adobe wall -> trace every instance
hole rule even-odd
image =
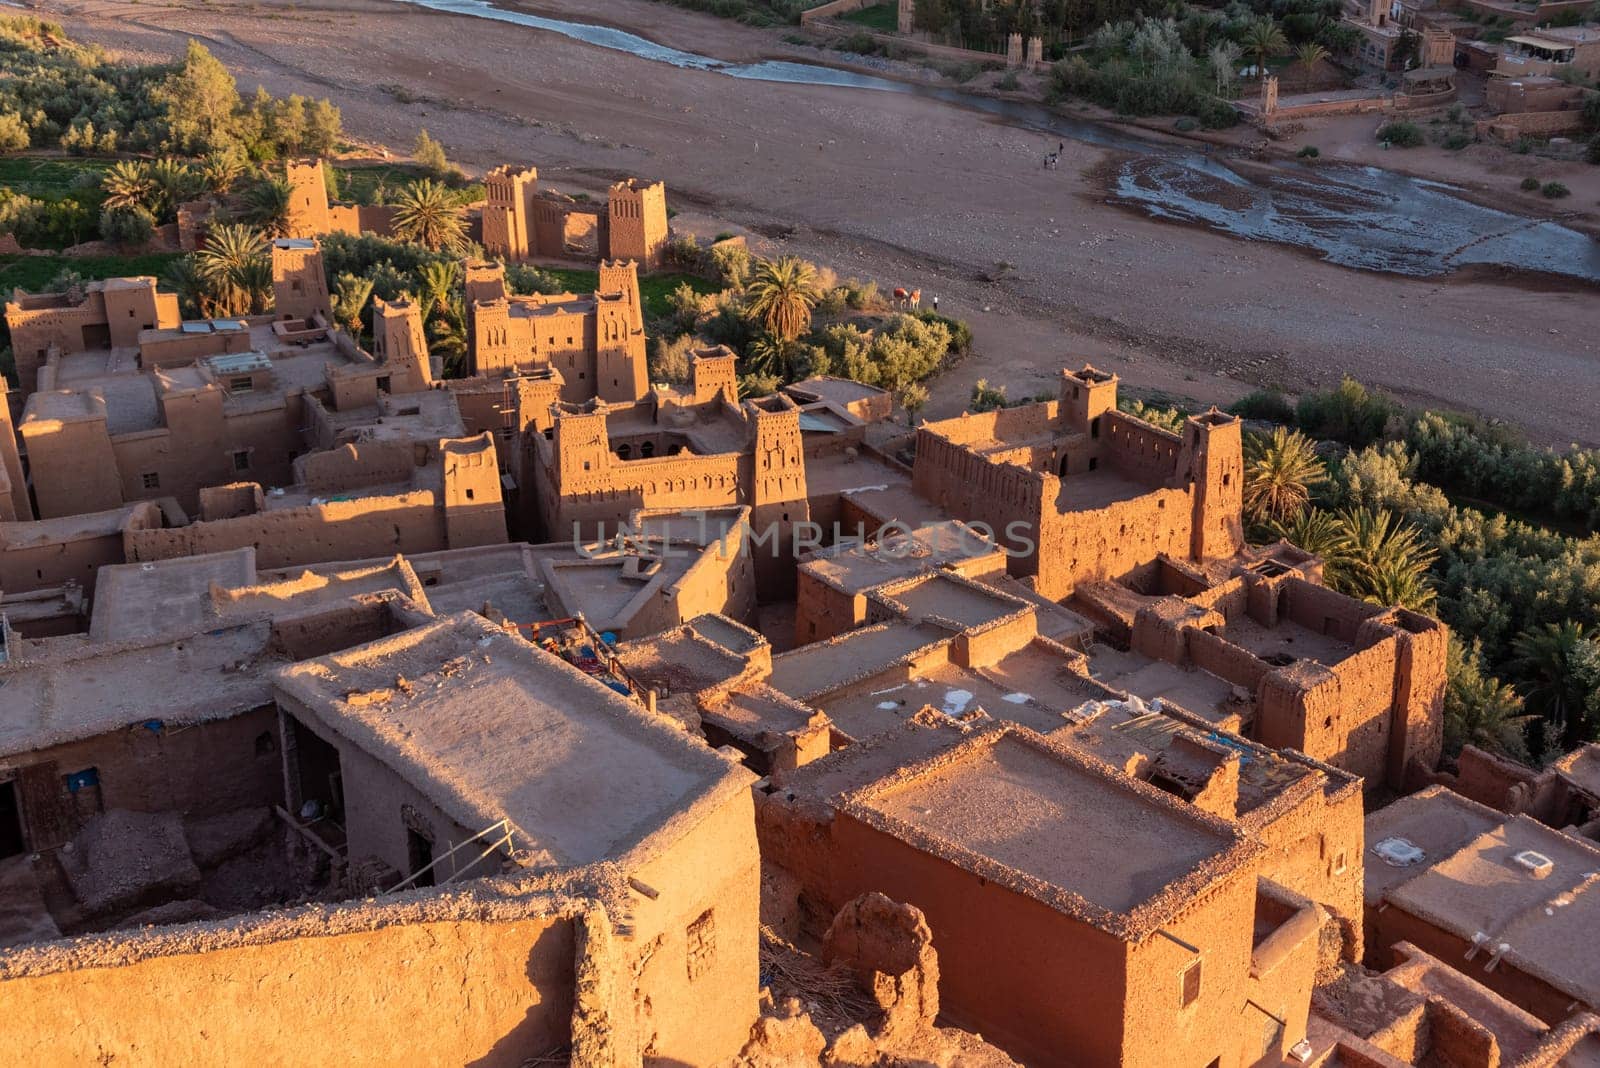
[[[1201,629],[1191,629],[1187,631],[1189,661],[1196,667],[1219,677],[1235,685],[1246,687],[1253,695],[1263,679],[1273,668],[1248,651]]]
[[[678,581],[665,589],[658,602],[670,610],[659,624],[646,623],[643,613],[635,619],[640,633],[659,631],[704,614],[717,613],[742,621],[752,619],[756,606],[756,580],[753,560],[744,547],[743,526],[736,526],[720,542],[703,550]],[[677,551],[694,551],[679,547]]]
[[[1477,135],[1509,143],[1525,136],[1545,137],[1578,133],[1584,129],[1583,112],[1578,109],[1545,111],[1501,114],[1476,123]]]
[[[150,502],[128,508],[114,510],[102,517],[107,521],[97,530],[90,527],[81,533],[63,535],[53,532],[47,523],[0,524],[0,590],[16,593],[53,587],[71,581],[82,587],[86,596],[92,597],[99,567],[127,562],[124,530],[160,528],[163,520],[160,508]]]
[[[95,417],[65,421],[24,419],[19,429],[28,457],[28,466],[40,519],[46,519],[114,509],[124,503],[115,453],[106,428],[103,400],[96,394],[85,398],[94,407]]]
[[[1472,947],[1469,942],[1389,902],[1386,908],[1368,912],[1369,940],[1368,964],[1385,968],[1394,958],[1389,948],[1401,941],[1408,941],[1554,1027],[1577,1011],[1595,1012],[1595,1008],[1578,1001],[1575,1010],[1572,996],[1519,969],[1513,961],[1502,957],[1492,972],[1484,969],[1490,954],[1481,949],[1471,962],[1464,957]]]
[[[1279,603],[1279,615],[1317,633],[1329,635],[1343,642],[1356,643],[1361,623],[1383,613],[1384,609],[1336,592],[1328,587],[1308,582],[1292,575],[1284,582]]]
[[[1180,917],[1160,928],[1173,938],[1153,934],[1132,946],[1127,963],[1124,999],[1120,1008],[1124,1031],[1121,1065],[1160,1068],[1175,1065],[1204,1065],[1218,1059],[1226,1066],[1241,1044],[1241,1017],[1249,987],[1256,898],[1256,871],[1251,864],[1188,906]],[[1187,1008],[1182,1003],[1182,974],[1197,959],[1201,965],[1199,999]],[[1309,1001],[1309,986],[1304,990],[1305,1003]],[[1179,941],[1200,950],[1197,954]]]
[[[127,538],[128,561],[158,560],[255,546],[259,567],[264,570],[315,563],[431,552],[449,548],[436,492],[415,490],[395,495],[272,510],[248,516],[174,528],[131,531]]]
[[[866,600],[865,596],[847,594],[819,580],[802,569],[797,574],[795,621],[795,640],[798,644],[826,640],[853,628],[866,618]]]
[[[999,412],[940,423],[940,434],[923,427],[918,430],[913,490],[939,508],[972,523],[986,523],[1000,543],[1018,552],[1007,561],[1011,575],[1033,574],[1046,543],[1042,527],[1047,508],[1052,514],[1059,483],[1054,477],[1012,465],[996,466],[950,438],[947,428],[973,440],[985,437],[985,426],[992,429],[997,423],[987,418]],[[1038,547],[1030,554],[1020,539],[1006,534],[1011,523],[1022,524],[1022,533],[1032,532]],[[1038,418],[1049,404],[1008,411],[1029,413]],[[1041,589],[1052,598],[1059,595]]]
[[[1242,821],[1267,848],[1260,864],[1261,875],[1327,908],[1337,920],[1344,935],[1343,953],[1345,960],[1360,960],[1363,947],[1363,866],[1365,834],[1363,792],[1358,784],[1345,784],[1342,780],[1335,784],[1317,784],[1313,791],[1289,805],[1269,801],[1269,811],[1251,813]]]
[[[1387,781],[1393,691],[1398,643],[1392,635],[1347,657],[1332,669],[1305,660],[1271,672],[1261,690],[1256,729],[1260,740],[1277,748],[1291,747],[1366,779],[1369,788],[1379,787]]]
[[[323,451],[304,454],[295,461],[292,481],[311,493],[342,493],[372,486],[410,483],[416,471],[416,449],[411,442],[382,441],[376,442],[348,443]]]
[[[756,1020],[759,988],[760,863],[751,791],[738,787],[683,812],[644,845],[619,860],[634,887],[644,885],[654,894],[635,890],[629,899],[632,931],[627,947],[633,963],[622,982],[633,980],[636,989],[624,989],[624,997],[635,1007],[639,1046],[650,1052],[644,1063],[660,1065],[723,1064],[739,1052]]]
[[[0,1000],[26,1024],[0,1031],[0,1061],[48,1068],[116,1062],[178,1065],[270,1064],[287,1068],[322,1068],[329,1064],[472,1064],[481,1068],[513,1068],[569,1044],[575,980],[574,921],[568,917],[528,915],[533,909],[453,907],[462,916],[417,922],[417,908],[387,902],[338,907],[315,906],[284,917],[154,929],[39,947],[32,954],[53,969],[36,974],[20,971],[29,951],[0,956]]]
[[[611,530],[637,508],[715,508],[745,503],[739,473],[739,455],[680,456],[622,461],[605,449],[610,462],[592,471],[563,472],[558,488],[552,471],[543,465],[539,467],[538,493],[547,539],[566,540],[576,524],[583,537],[592,537],[602,522]]]
[[[337,750],[343,783],[344,820],[351,863],[373,856],[404,876],[413,874],[409,861],[408,826],[431,838],[434,859],[442,858],[453,845],[464,842],[485,827],[463,827],[397,773],[305,711],[299,702],[280,695],[279,703],[285,714],[284,734],[299,739],[309,732]],[[500,854],[467,868],[495,839],[485,838],[480,846],[465,849],[455,855],[464,876],[478,877],[495,874],[499,869]],[[294,740],[286,752],[287,773],[286,788],[291,811],[297,811],[303,799],[294,749],[300,743]],[[443,883],[454,872],[449,859],[433,870],[437,882]],[[318,790],[322,784],[308,784]]]
[[[1067,1050],[1073,1063],[1097,1064],[1135,1063],[1123,1059],[1126,1023],[1123,1009],[1130,996],[1127,947],[1112,935],[1053,910],[1042,903],[970,873],[841,813],[834,818],[829,836],[828,880],[819,885],[802,876],[804,891],[827,916],[860,893],[877,891],[920,908],[928,921],[939,958],[941,1006],[945,1016],[1030,1063],[1060,1064]],[[1176,1001],[1176,975],[1167,977],[1166,996]]]
[[[1110,467],[1130,478],[1155,486],[1165,483],[1174,476],[1183,442],[1179,435],[1151,425],[1119,411],[1111,410],[1104,415],[1104,440],[1103,453]]]
[[[32,768],[34,775],[49,775],[61,784],[58,817],[35,811],[26,813],[31,831],[29,845],[34,850],[58,846],[60,841],[40,839],[39,832],[48,827],[64,828],[69,834],[92,810],[67,791],[62,777],[90,768],[98,769],[100,809],[126,809],[144,812],[176,811],[186,815],[206,816],[282,802],[278,728],[274,710],[268,705],[238,716],[156,731],[137,726],[22,754],[0,757],[0,773]],[[163,709],[151,706],[147,713],[158,721]]]
[[[1068,596],[1078,583],[1095,578],[1119,579],[1161,554],[1188,557],[1191,540],[1192,499],[1189,491],[1163,488],[1095,510],[1059,513],[1047,508],[1039,539],[1038,562],[1038,592],[1053,600]]]
[[[1443,751],[1443,709],[1447,678],[1448,629],[1437,620],[1401,610],[1395,612],[1392,627],[1398,644],[1395,676],[1391,681],[1393,708],[1393,735],[1390,745],[1388,776],[1390,784],[1400,789],[1413,770],[1430,771],[1437,767]]]

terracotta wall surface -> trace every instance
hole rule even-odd
[[[0,774],[50,764],[50,774],[61,786],[58,819],[46,819],[34,812],[35,830],[48,825],[73,829],[97,809],[126,809],[143,812],[175,811],[185,815],[204,816],[221,814],[241,808],[281,803],[282,787],[276,714],[269,706],[239,716],[194,724],[173,730],[132,725],[127,729],[26,753],[0,757]],[[99,806],[90,794],[77,795],[66,790],[63,777],[93,768],[98,772]],[[60,844],[33,838],[29,845],[38,850]],[[159,723],[160,707],[150,708],[152,719]]]
[[[574,980],[573,923],[558,919],[531,918],[507,922],[465,920],[386,925],[322,938],[305,934],[251,945],[227,934],[197,940],[188,928],[167,928],[127,953],[117,967],[86,968],[0,980],[0,998],[19,1025],[0,1030],[0,1061],[49,1068],[111,1062],[203,1066],[255,1065],[318,1068],[331,1064],[471,1064],[487,1068],[513,1068],[566,1044],[569,1038]]]

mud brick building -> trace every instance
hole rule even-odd
[[[506,165],[493,169],[486,176],[487,198],[482,210],[482,242],[489,255],[514,263],[539,258],[569,258],[635,260],[646,271],[661,269],[668,237],[668,218],[664,183],[645,183],[632,178],[611,185],[604,209],[549,190],[539,190],[537,168]]]

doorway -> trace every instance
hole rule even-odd
[[[415,876],[410,883],[411,887],[429,887],[435,885],[436,869],[428,867],[433,863],[433,842],[415,829],[407,828],[407,834],[409,875]],[[430,869],[423,872],[424,867]]]
[[[26,852],[26,845],[22,828],[21,815],[15,780],[9,780],[0,784],[0,858],[14,856]]]

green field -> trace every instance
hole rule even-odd
[[[100,175],[113,164],[115,160],[68,157],[22,157],[0,157],[0,186],[7,186],[20,193],[41,199],[56,200],[71,196],[75,199],[92,199],[77,195],[86,192],[97,193],[95,186],[87,190],[76,186],[77,179],[86,174],[92,175],[97,183]]]
[[[857,24],[874,31],[888,33],[898,32],[898,15],[897,4],[891,2],[875,4],[841,16],[841,20]]]
[[[669,273],[640,276],[641,301],[647,318],[662,318],[672,313],[668,297],[680,284],[687,283],[698,293],[704,295],[717,292],[719,287],[706,279],[693,275]],[[540,267],[542,272],[554,278],[569,291],[580,294],[593,292],[598,284],[598,272],[575,269]]]
[[[152,254],[123,257],[0,256],[0,292],[9,295],[13,288],[19,287],[29,291],[42,291],[62,270],[71,269],[88,281],[112,277],[150,275],[160,277],[174,260],[181,258],[181,253],[156,253]]]
[[[361,164],[353,166],[337,166],[339,197],[344,201],[367,205],[373,204],[380,185],[386,190],[390,202],[406,186],[430,176],[423,169],[409,164]],[[485,195],[485,187],[480,183],[470,183],[458,187],[461,203],[468,203],[483,199]]]

